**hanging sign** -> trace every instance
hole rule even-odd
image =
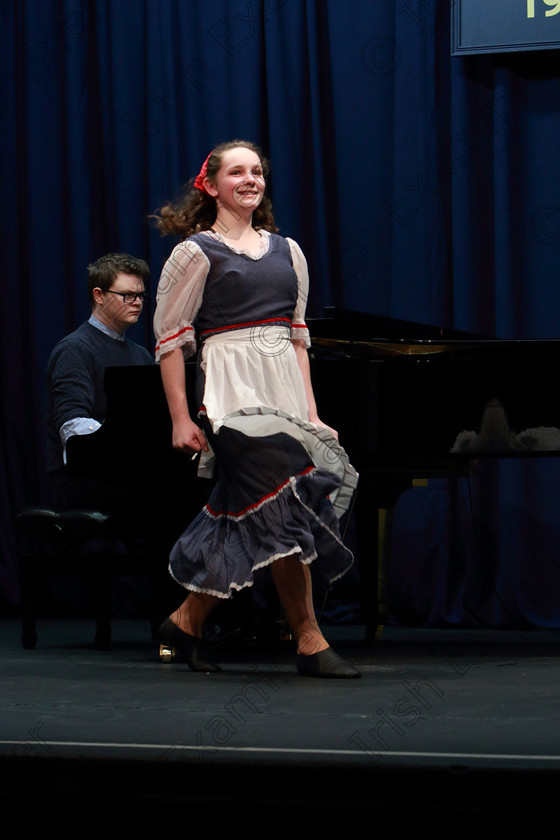
[[[452,0],[452,16],[451,51],[452,55],[546,49],[560,48],[560,0]]]

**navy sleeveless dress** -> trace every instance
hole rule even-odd
[[[343,449],[329,430],[309,423],[304,383],[291,339],[298,338],[308,344],[308,332],[303,319],[307,294],[306,264],[297,245],[290,240],[263,232],[263,254],[257,256],[235,251],[218,236],[202,233],[189,238],[173,251],[160,280],[154,327],[157,339],[156,360],[166,351],[181,346],[186,357],[198,350],[197,413],[211,447],[211,458],[215,460],[216,482],[207,504],[176,542],[170,556],[170,574],[187,589],[226,598],[253,583],[255,572],[282,557],[293,556],[310,565],[325,585],[344,575],[353,563],[352,555],[340,539],[339,518],[349,506],[358,478]]]

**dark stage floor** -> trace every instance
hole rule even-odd
[[[397,826],[431,825],[420,820],[445,816],[478,825],[531,823],[557,814],[560,783],[560,634],[543,631],[437,630],[386,627],[375,647],[364,642],[362,627],[323,628],[333,646],[362,670],[361,680],[317,680],[297,675],[290,642],[265,650],[254,644],[220,653],[223,671],[213,675],[193,674],[182,663],[160,664],[147,622],[113,622],[113,647],[105,653],[93,649],[93,622],[40,621],[38,648],[30,651],[20,647],[18,620],[0,621],[1,647],[0,759],[2,770],[2,808],[15,807],[28,818],[48,819],[74,805],[99,820],[107,808],[140,826],[146,817],[205,813],[213,826],[262,815],[275,824],[309,812],[322,828],[338,816],[377,820],[390,817]]]

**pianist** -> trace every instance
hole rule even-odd
[[[149,272],[148,263],[127,254],[107,254],[87,268],[88,291],[92,310],[90,318],[74,331],[58,342],[50,357],[47,374],[47,466],[50,479],[61,507],[68,508],[82,506],[128,516],[136,502],[119,488],[101,480],[72,475],[66,464],[66,443],[71,435],[89,434],[99,429],[104,420],[106,408],[104,377],[105,368],[111,366],[149,365],[154,362],[149,352],[126,337],[126,329],[136,323],[141,315]]]

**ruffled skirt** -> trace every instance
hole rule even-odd
[[[255,345],[254,332],[245,329],[206,341],[201,366],[204,377],[204,406],[199,414],[217,464],[217,480],[206,506],[176,542],[170,556],[170,572],[174,579],[187,589],[226,598],[253,583],[254,572],[283,557],[296,556],[305,564],[314,563],[314,574],[325,586],[344,575],[353,563],[352,553],[344,546],[339,533],[339,519],[349,506],[359,478],[342,447],[328,430],[301,419],[306,411],[305,389],[291,342],[277,345],[284,349],[277,353],[261,353]],[[240,405],[250,393],[254,405]]]

